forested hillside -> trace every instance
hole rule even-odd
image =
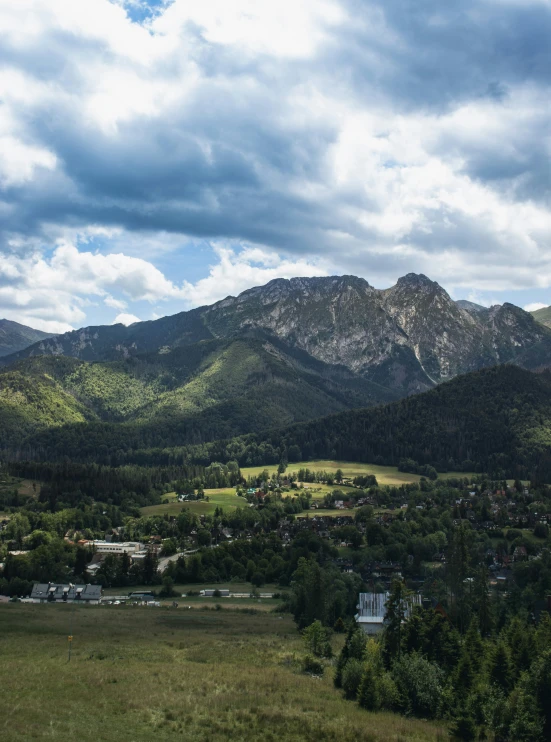
[[[514,366],[501,366],[461,376],[426,393],[373,409],[351,411],[264,434],[194,448],[189,454],[192,460],[203,461],[213,457],[220,460],[235,458],[242,465],[277,462],[283,458],[291,461],[330,458],[402,466],[414,471],[417,466],[430,465],[442,470],[488,471],[503,476],[533,477],[551,481],[551,373],[534,374]]]
[[[306,415],[312,388],[283,383],[280,378],[261,385],[240,398],[216,404],[198,414],[168,417],[163,414],[145,421],[110,423],[98,421],[69,423],[59,427],[38,431],[27,425],[25,437],[15,446],[12,439],[4,435],[4,454],[26,458],[61,461],[66,455],[76,461],[93,461],[115,465],[130,463],[148,465],[193,463],[207,465],[212,461],[237,460],[242,466],[326,458],[401,466],[413,472],[428,466],[441,470],[488,471],[497,476],[551,479],[551,373],[534,374],[514,366],[501,366],[461,376],[426,393],[370,409],[349,410],[303,423],[263,431],[270,420],[298,414]],[[257,432],[240,437],[232,437],[233,430],[257,424]],[[313,402],[319,402],[320,396],[312,396]],[[309,410],[320,412],[323,405]]]
[[[92,363],[61,356],[40,356],[22,361],[0,374],[0,446],[12,454],[59,456],[70,452],[79,461],[110,451],[200,443],[306,420],[349,408],[375,404],[397,398],[395,394],[341,367],[329,366],[275,339],[262,338],[258,334],[230,341],[218,340],[201,342],[189,347],[106,363]],[[52,428],[62,428],[57,435]]]
[[[252,330],[266,334],[290,348],[307,353],[310,358],[329,365],[338,365],[404,396],[426,390],[457,375],[493,365],[512,362],[528,368],[550,367],[551,363],[551,331],[522,309],[507,303],[487,308],[453,300],[441,286],[424,275],[411,273],[399,279],[395,285],[383,290],[374,288],[365,279],[350,275],[307,278],[277,279],[211,305],[148,322],[138,322],[126,327],[121,324],[83,328],[41,341],[1,361],[7,365],[29,357],[65,355],[88,361],[112,361],[150,353],[165,353],[188,347],[193,355],[204,341],[240,339]],[[539,348],[534,356],[520,357],[535,346]]]
[[[33,344],[45,339],[51,338],[53,334],[34,329],[16,322],[4,319],[0,319],[0,357],[6,356],[22,350]]]

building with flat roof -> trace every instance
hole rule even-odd
[[[86,542],[88,546],[93,546],[98,553],[113,554],[119,555],[123,553],[133,554],[141,551],[145,548],[144,544],[137,542],[115,542],[103,540],[95,540]]]
[[[86,604],[98,604],[100,600],[102,592],[102,585],[92,585],[90,584],[82,585],[47,583],[35,583],[33,587],[30,598],[32,603],[58,603],[62,602],[66,603],[79,602]]]
[[[356,622],[361,629],[368,635],[376,634],[382,631],[384,627],[386,611],[386,604],[390,596],[390,592],[383,592],[381,593],[360,593],[357,608],[358,612],[355,617]],[[405,612],[406,617],[410,614],[414,607],[421,604],[421,596],[417,594],[413,594],[406,599]]]

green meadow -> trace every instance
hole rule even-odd
[[[142,515],[146,516],[163,515],[167,513],[170,515],[176,515],[184,508],[188,509],[198,515],[213,514],[217,507],[221,507],[226,510],[234,510],[240,507],[247,507],[248,504],[245,498],[237,496],[234,488],[225,488],[223,489],[205,489],[205,500],[177,502],[177,494],[174,492],[166,494],[162,496],[162,504],[145,507],[141,509]],[[164,503],[168,500],[168,504]]]
[[[232,610],[190,610],[120,606],[92,607],[87,606],[0,604],[0,685],[0,713],[2,739],[11,742],[28,742],[32,740],[78,740],[82,742],[141,742],[182,740],[192,742],[442,742],[448,738],[443,726],[390,714],[368,713],[346,700],[332,685],[333,668],[329,664],[322,679],[300,673],[299,661],[303,653],[302,641],[290,617],[274,613],[253,614]],[[73,636],[71,661],[67,651],[69,634]],[[342,637],[332,639],[337,651]]]
[[[345,478],[352,478],[369,474],[375,475],[380,485],[392,485],[399,486],[405,483],[417,482],[421,479],[419,475],[398,471],[398,467],[383,466],[353,462],[328,460],[313,460],[304,462],[292,463],[287,466],[286,472],[294,473],[307,468],[313,471],[323,471],[334,474],[339,468]],[[277,471],[277,466],[265,466],[248,467],[240,469],[244,477],[257,476],[267,468],[270,474]],[[439,479],[448,479],[454,477],[472,477],[473,473],[455,472],[439,473]]]
[[[368,474],[374,474],[379,484],[399,485],[404,483],[420,481],[418,475],[401,472],[395,467],[382,466],[353,462],[326,460],[314,460],[305,462],[292,463],[287,466],[286,472],[291,473],[307,468],[313,471],[323,471],[334,473],[340,468],[345,478],[351,478]],[[241,469],[243,476],[258,476],[265,468],[271,473],[277,471],[277,467],[273,466],[263,466],[249,467]]]
[[[368,474],[375,475],[380,485],[398,486],[419,481],[420,475],[401,472],[395,467],[382,466],[341,461],[323,460],[312,461],[289,464],[286,471],[290,473],[296,473],[301,469],[309,469],[313,471],[323,471],[335,474],[339,468],[347,479]],[[212,514],[218,506],[226,510],[234,510],[239,507],[248,507],[245,499],[237,496],[234,488],[204,490],[208,500],[194,501],[179,503],[175,491],[163,495],[161,504],[141,508],[142,515],[149,516],[169,514],[176,515],[185,507],[198,515]],[[312,482],[303,485],[312,495],[313,500],[321,500],[335,489],[340,489],[345,496],[354,489],[343,485],[330,485]],[[266,469],[270,475],[277,472],[277,466],[257,466],[240,469],[244,477],[258,476]],[[454,477],[472,477],[472,473],[447,472],[438,476],[442,479],[448,479]],[[324,511],[325,515],[342,514],[342,511]]]

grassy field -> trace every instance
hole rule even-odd
[[[335,473],[340,468],[345,478],[349,478],[374,473],[380,485],[400,485],[405,483],[418,482],[421,476],[398,471],[397,467],[382,466],[353,462],[326,460],[313,460],[309,461],[289,464],[286,471],[292,473],[307,468],[314,471],[323,471]],[[268,469],[270,475],[278,469],[274,466],[259,466],[240,469],[244,476],[258,476],[264,469]],[[472,473],[447,472],[439,475],[439,479],[447,479],[453,477],[472,476]]]
[[[301,639],[289,617],[275,614],[253,615],[225,610],[204,612],[157,608],[58,606],[0,604],[0,685],[0,718],[2,739],[11,742],[35,740],[78,740],[82,742],[146,742],[178,739],[191,742],[406,742],[444,742],[448,737],[443,726],[387,714],[369,714],[346,700],[333,688],[331,667],[320,680],[297,672],[296,659],[302,655]],[[67,663],[67,634],[74,637],[71,663]]]
[[[183,594],[187,594],[190,590],[196,593],[205,589],[227,589],[234,593],[250,595],[254,587],[249,583],[230,583],[176,584],[172,587],[178,595],[172,598],[157,598],[162,604],[169,605],[175,600],[181,608],[205,609],[214,608],[220,604],[223,608],[242,609],[252,609],[266,612],[273,611],[281,602],[281,598],[221,597],[205,597],[196,595],[181,597]],[[124,588],[106,588],[102,591],[105,597],[114,596],[128,596],[129,592],[149,591],[153,589],[159,590],[159,586],[153,588],[149,586],[136,586]],[[283,589],[274,584],[267,584],[259,588],[259,594],[281,593]]]
[[[169,493],[162,496],[162,500],[169,500],[168,504],[155,505],[142,508],[141,511],[143,516],[163,515],[167,513],[170,515],[177,515],[182,509],[186,508],[198,515],[211,514],[219,507],[231,511],[241,507],[247,507],[248,504],[245,498],[237,496],[234,488],[229,488],[225,489],[205,489],[205,496],[209,498],[208,500],[191,501],[181,503],[177,501],[175,492]]]
[[[313,483],[305,483],[303,489],[311,494],[313,500],[323,500],[326,494],[330,494],[337,489],[341,491],[345,497],[350,493],[357,492],[356,488],[336,484],[332,485]],[[296,493],[296,491],[291,490],[290,494]]]
[[[196,592],[205,589],[227,589],[232,592],[241,593],[251,592],[252,586],[250,582],[225,582],[223,583],[187,583],[183,584],[179,583],[174,585],[174,590],[180,594],[189,592],[191,590]],[[133,592],[156,590],[160,589],[160,586],[154,587],[143,585],[128,587],[124,588],[116,587],[103,589],[104,595],[123,594],[127,594]],[[275,584],[270,583],[263,586],[259,592],[280,592],[281,588]]]
[[[350,462],[325,460],[315,460],[306,462],[288,464],[287,473],[297,472],[302,468],[318,471],[335,472],[341,468],[344,478],[350,478],[367,474],[374,474],[380,485],[399,485],[419,481],[420,475],[399,472],[397,468]],[[141,508],[142,515],[149,516],[169,514],[176,515],[185,507],[198,515],[212,514],[218,506],[228,511],[248,506],[246,500],[237,496],[233,488],[205,490],[205,495],[209,496],[209,501],[204,500],[181,503],[177,502],[175,492],[163,495],[162,500],[168,500],[168,504],[161,504]],[[330,486],[326,484],[306,483],[304,487],[310,491],[314,500],[321,500],[335,489],[341,489],[344,495],[354,490],[353,488],[335,484]],[[266,469],[271,473],[278,471],[276,467],[259,467],[241,468],[244,477],[257,476]],[[449,472],[438,476],[443,479],[459,476],[472,476],[472,474]],[[340,514],[341,511],[324,511],[326,515]],[[294,495],[295,491],[291,490],[288,494]]]
[[[350,510],[336,509],[327,509],[313,509],[297,514],[296,518],[302,518],[307,517],[311,518],[317,516],[328,516],[332,517],[343,516],[347,516],[351,518],[351,521],[354,517],[354,512]]]

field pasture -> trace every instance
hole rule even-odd
[[[168,504],[162,504],[144,507],[140,510],[143,516],[163,515],[167,513],[170,515],[177,515],[181,510],[185,508],[190,510],[197,515],[213,514],[217,507],[221,507],[225,510],[230,511],[237,509],[239,507],[249,507],[245,498],[237,496],[234,488],[224,488],[222,489],[205,489],[205,499],[201,500],[181,502],[177,502],[177,494],[174,492],[166,494],[161,497],[163,501],[168,500]]]
[[[350,478],[370,474],[374,474],[377,478],[378,483],[384,485],[400,485],[405,483],[416,482],[421,478],[417,475],[401,472],[395,467],[390,467],[352,462],[328,460],[314,460],[305,462],[292,463],[287,466],[286,473],[294,473],[307,468],[313,471],[324,471],[334,473],[340,468],[345,478]],[[258,476],[265,468],[271,473],[278,470],[276,466],[258,466],[241,469],[243,476]]]
[[[309,469],[313,471],[323,471],[334,474],[339,468],[343,473],[343,477],[347,479],[369,474],[375,475],[379,485],[400,486],[407,483],[419,482],[419,475],[398,471],[398,467],[391,467],[342,461],[324,460],[312,460],[312,461],[288,464],[286,473],[296,473],[301,469]],[[240,507],[248,507],[245,499],[237,496],[234,488],[204,490],[208,500],[192,501],[179,503],[175,491],[162,496],[162,504],[141,508],[142,515],[149,516],[169,514],[176,515],[185,507],[198,515],[213,514],[217,506],[230,511]],[[304,483],[304,489],[310,492],[313,500],[321,500],[335,489],[340,489],[345,497],[355,488],[337,484],[329,485],[322,483]],[[266,469],[270,475],[277,472],[277,467],[273,466],[242,467],[241,471],[244,478],[258,476]],[[438,476],[442,479],[454,477],[472,477],[472,473],[447,472]],[[325,515],[342,514],[342,511],[323,511]],[[296,492],[291,490],[289,494]]]
[[[444,726],[384,713],[370,714],[347,700],[332,686],[333,669],[329,664],[322,679],[300,673],[298,665],[303,652],[302,640],[290,616],[273,613],[252,614],[234,610],[191,610],[118,606],[88,607],[84,606],[0,604],[0,666],[2,738],[10,742],[37,740],[78,740],[82,742],[164,742],[178,739],[187,742],[380,742],[441,742],[448,738]],[[68,634],[73,636],[71,662],[67,661]],[[343,639],[334,636],[335,651]]]

